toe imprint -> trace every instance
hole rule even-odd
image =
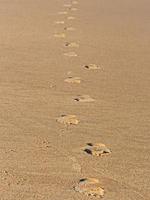
[[[81,166],[75,157],[71,156],[69,157],[72,162],[72,166],[73,170],[79,173],[80,173],[82,169],[81,170]]]
[[[100,67],[98,65],[94,64],[91,64],[83,66],[87,69],[91,70],[100,69]]]
[[[53,37],[61,38],[65,38],[67,36],[63,33],[57,33],[53,35],[55,36]]]
[[[76,57],[78,55],[74,52],[68,52],[63,54],[66,56],[72,57]]]
[[[98,179],[92,178],[83,178],[85,179],[80,179],[79,183],[74,187],[75,191],[81,193],[82,193],[88,196],[103,197],[104,195],[104,189],[100,186],[99,181]]]
[[[61,117],[57,118],[57,122],[62,123],[60,124],[71,125],[76,125],[80,122],[79,121],[76,116],[77,115],[62,115]]]
[[[99,143],[96,144],[88,143],[86,147],[83,149],[85,152],[94,156],[100,156],[108,154],[112,153],[111,152],[111,150],[107,148],[105,144]]]
[[[79,47],[79,44],[75,42],[70,42],[72,43],[66,42],[65,45],[67,47]]]
[[[64,80],[64,81],[68,83],[80,83],[81,81],[80,77],[69,77]]]
[[[75,101],[84,102],[94,102],[95,100],[88,95],[80,95],[74,99]]]

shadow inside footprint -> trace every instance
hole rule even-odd
[[[92,155],[92,151],[89,149],[84,149],[85,152],[91,155]]]
[[[93,146],[93,144],[91,143],[87,143],[88,146]]]

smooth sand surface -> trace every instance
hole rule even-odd
[[[150,200],[150,195],[150,64],[150,14],[149,10],[150,0],[79,0],[77,4],[72,5],[79,10],[71,11],[63,4],[70,4],[71,0],[0,0],[0,133],[0,200],[77,200],[98,199],[93,197],[88,197],[75,191],[73,187],[81,178],[88,177],[98,178],[105,191],[104,200]],[[95,143],[105,143],[113,152],[109,156],[95,157],[87,154],[81,150],[88,142]],[[63,126],[55,120],[62,115],[77,115],[80,122],[78,125]],[[88,103],[75,102],[73,99],[78,95],[86,95],[94,97],[95,101]],[[81,77],[81,84],[64,83],[64,79],[70,76]],[[87,70],[83,66],[93,62],[103,67],[99,70]],[[75,42],[81,45],[77,48],[70,49],[63,45],[67,42]],[[78,55],[72,58],[63,55],[67,52],[74,52]],[[65,38],[53,37],[59,33],[66,33]],[[64,30],[65,26],[75,28],[74,32]],[[55,24],[56,21],[65,21],[65,24]],[[75,16],[74,20],[68,20],[67,16]],[[65,11],[69,13],[64,15],[57,13]]]

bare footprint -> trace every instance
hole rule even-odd
[[[77,57],[77,54],[74,52],[68,52],[63,54],[66,56],[71,57]]]
[[[100,67],[98,65],[94,64],[91,64],[83,66],[87,69],[92,70],[100,69]]]
[[[80,180],[76,186],[74,188],[75,191],[81,193],[85,194],[83,195],[98,197],[104,197],[104,190],[100,185],[99,180],[94,178],[82,178],[84,179],[80,179]]]
[[[80,122],[79,121],[76,116],[77,115],[62,115],[61,117],[57,118],[57,120],[56,121],[62,124],[69,125],[76,125]]]
[[[0,172],[1,179],[1,183],[6,185],[9,186],[14,185],[12,186],[17,185],[25,185],[23,184],[27,181],[26,180],[25,178],[18,175],[18,176],[11,172],[6,170]]]
[[[66,47],[79,47],[79,44],[75,42],[69,42],[71,43],[67,42],[65,44]]]
[[[64,30],[69,31],[74,31],[76,29],[73,27],[65,27]]]
[[[69,8],[73,7],[72,6],[71,4],[64,4],[64,7]]]
[[[75,83],[79,84],[81,81],[80,77],[69,77],[64,80],[64,81],[68,83]]]
[[[69,13],[66,11],[61,11],[57,13],[60,15],[67,15]]]
[[[62,21],[55,21],[55,24],[64,24],[66,22]]]
[[[107,148],[105,144],[99,143],[96,144],[88,143],[86,147],[83,148],[83,149],[85,152],[94,156],[100,156],[107,155],[111,153],[111,150]]]
[[[73,16],[68,16],[67,19],[70,20],[74,20],[76,18]]]
[[[72,1],[72,4],[76,5],[77,3],[78,5],[78,1]]]
[[[77,96],[74,100],[76,101],[83,102],[93,102],[96,100],[94,99],[88,95],[81,95]]]
[[[73,170],[79,173],[81,173],[82,169],[81,166],[75,157],[71,156],[69,156],[69,157],[72,162],[72,166]]]
[[[75,8],[70,8],[71,11],[77,11],[79,9]]]
[[[65,33],[56,33],[55,32],[54,37],[59,38],[65,38],[66,37]]]

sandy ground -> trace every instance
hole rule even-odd
[[[77,200],[98,199],[93,197],[88,197],[74,191],[73,187],[81,178],[88,177],[98,178],[105,190],[104,200],[150,200],[150,194],[150,87],[150,70],[149,66],[150,40],[150,15],[149,11],[150,1],[146,0],[79,0],[77,5],[71,5],[79,10],[71,11],[63,5],[72,2],[68,0],[0,0],[0,133],[0,200]],[[88,142],[101,142],[107,145],[112,151],[111,155],[100,157],[91,156],[80,150]],[[67,127],[56,122],[56,118],[63,114],[75,114],[81,122],[77,125]],[[93,97],[96,101],[92,103],[82,103],[73,101],[74,96],[87,94]],[[82,78],[81,84],[70,84],[63,81],[69,76],[77,76]],[[103,69],[93,71],[86,70],[83,66],[91,63],[99,64]],[[79,43],[79,47],[74,48],[64,47],[65,42],[74,42]],[[53,34],[65,32],[67,38],[56,38]],[[68,57],[63,54],[70,51],[76,52],[77,57]],[[64,27],[74,27],[75,31],[65,31]],[[68,15],[58,15],[59,11],[68,11]],[[65,24],[55,24],[56,21],[64,20]],[[67,20],[67,16],[74,16],[75,20]]]

